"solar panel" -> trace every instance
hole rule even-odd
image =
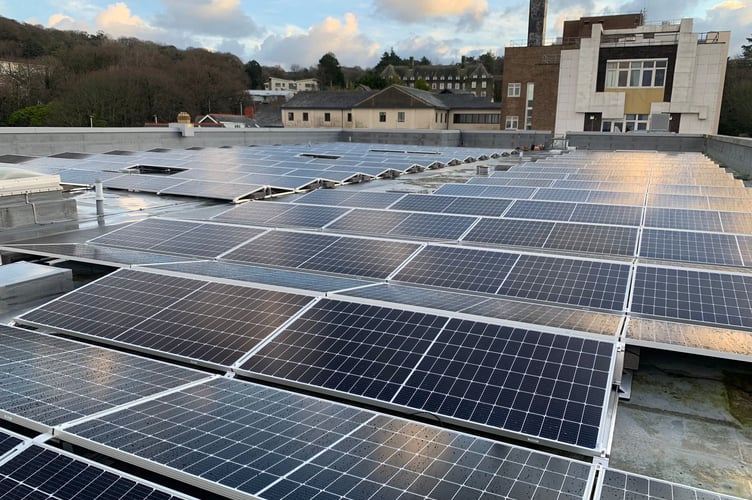
[[[397,193],[363,192],[323,189],[319,189],[305,195],[295,200],[295,203],[315,204],[345,206],[350,207],[384,209],[406,195]]]
[[[381,279],[385,279],[393,272],[411,255],[419,248],[419,244],[394,241],[376,240],[357,238],[348,238],[342,237],[335,242],[324,251],[319,252],[304,263],[300,268],[309,269],[340,274]]]
[[[393,402],[430,413],[450,416],[529,436],[591,449],[598,447],[602,415],[611,381],[610,374],[614,343],[512,328],[465,320],[451,319],[398,394]]]
[[[637,241],[638,229],[634,228],[617,226],[603,226],[593,225],[556,223],[545,243],[544,248],[597,254],[630,256],[634,255]]]
[[[390,498],[397,495],[442,498],[476,498],[483,492],[522,498],[530,494],[554,495],[563,500],[587,497],[591,491],[594,473],[589,464],[426,425],[239,381],[219,378],[207,383],[78,425],[62,432],[66,439],[87,446],[104,446],[124,451],[131,461],[174,476],[187,478],[213,492],[233,496],[248,494],[263,498]]]
[[[408,194],[389,207],[390,209],[397,210],[428,212],[435,212],[439,213],[444,211],[456,198],[452,197],[412,194]]]
[[[463,237],[463,241],[527,247],[543,247],[549,236],[555,224],[551,222],[537,221],[529,221],[509,219],[497,219],[483,218]]]
[[[362,286],[373,283],[369,281],[296,271],[211,261],[199,261],[149,266],[152,268],[210,277],[250,282],[282,287],[323,292],[328,292]]]
[[[455,289],[468,290],[491,293],[495,293],[501,283],[519,257],[518,254],[452,247],[436,246],[428,246],[420,252],[403,268],[395,275],[394,280]]]
[[[104,247],[88,244],[14,244],[14,245],[1,248],[28,254],[70,259],[71,260],[109,265],[134,265],[164,263],[184,261],[184,257],[165,255],[126,249]]]
[[[159,194],[166,195],[171,195],[192,196],[202,198],[208,198],[235,202],[248,197],[255,193],[259,194],[263,193],[265,187],[261,185],[223,182],[219,182],[195,180],[189,180],[181,184],[159,190]]]
[[[407,236],[420,239],[453,240],[457,240],[477,219],[473,217],[425,213],[415,213],[410,215],[403,221],[398,224],[387,233],[390,235],[396,235]]]
[[[80,344],[69,341],[71,349],[67,349],[56,339],[46,346],[44,356],[17,360],[4,365],[0,377],[0,412],[11,420],[45,432],[50,432],[50,427],[64,423],[152,395],[206,377],[200,372],[144,358],[95,347],[81,348]],[[0,343],[16,351],[34,352],[38,345],[44,344],[47,337],[40,334],[26,333],[32,337],[25,345],[20,336],[3,330],[0,334]]]
[[[577,260],[544,256],[522,255],[496,292],[502,295],[604,309],[620,311],[624,309],[630,266],[612,262]]]
[[[591,191],[587,190],[566,189],[550,188],[540,188],[532,198],[536,200],[561,201],[576,202],[583,202],[587,201]]]
[[[104,187],[111,189],[117,189],[133,191],[141,191],[145,192],[156,193],[164,189],[189,182],[188,180],[177,178],[152,175],[128,174],[103,180]]]
[[[631,206],[607,205],[589,204],[577,204],[569,220],[573,222],[595,223],[600,224],[635,226],[641,226],[643,207]]]
[[[671,229],[677,229],[697,231],[722,232],[723,228],[720,217],[718,212],[714,211],[692,210],[687,210],[667,208],[646,208],[645,219],[644,225],[647,227]]]
[[[396,226],[409,217],[411,213],[405,212],[397,212],[382,210],[354,209],[349,213],[327,226],[327,230],[331,230],[337,232],[354,232],[376,234],[386,234]]]
[[[23,442],[21,438],[7,433],[3,431],[0,431],[0,457],[17,446]]]
[[[639,265],[636,273],[631,308],[633,313],[722,325],[750,327],[752,323],[752,276],[746,275],[661,267],[651,267]]]
[[[721,220],[722,228],[723,232],[746,234],[752,234],[752,214],[747,213],[729,212],[718,212]]]
[[[569,220],[576,206],[574,203],[526,200],[516,200],[505,213],[505,217],[511,218],[532,219],[544,220],[565,221]]]
[[[727,234],[661,230],[645,228],[643,232],[640,248],[640,257],[668,260],[694,262],[698,263],[741,266],[743,263],[736,237]]]
[[[596,488],[596,495],[603,500],[625,500],[629,499],[666,500],[739,500],[733,497],[671,482],[644,476],[607,467],[603,472]]]
[[[142,349],[164,356],[174,356],[221,366],[229,366],[311,301],[310,297],[288,293],[133,271],[121,270],[19,317],[20,321]]]
[[[51,448],[34,444],[15,455],[0,465],[0,489],[6,498],[48,499],[63,500],[103,498],[124,498],[136,500],[168,500],[188,497],[169,493],[165,490],[140,480]]]
[[[289,267],[297,267],[302,265],[312,256],[332,245],[338,238],[337,236],[317,234],[281,231],[274,231],[244,245],[225,255],[223,259],[250,263]]]
[[[298,206],[291,204],[255,202],[256,203],[248,203],[215,217],[214,220],[222,220],[232,222],[270,226],[276,226],[320,228],[346,213],[349,209],[323,206]],[[273,205],[275,209],[269,209],[260,205]]]
[[[507,208],[512,202],[512,200],[490,198],[456,197],[447,208],[442,211],[445,213],[461,214],[494,217],[501,216]]]
[[[202,223],[163,219],[151,217],[135,223],[127,225],[91,240],[94,243],[121,247],[141,249],[148,249],[198,227]]]
[[[645,201],[645,195],[641,192],[606,191],[599,190],[591,191],[586,201],[589,203],[616,205],[625,205],[642,206]]]

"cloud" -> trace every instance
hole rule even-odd
[[[333,52],[342,66],[362,65],[364,60],[374,59],[378,53],[379,45],[360,32],[357,17],[351,13],[346,13],[343,20],[330,17],[306,30],[293,27],[288,27],[284,35],[270,35],[261,44],[259,51],[255,54],[255,58],[263,61],[267,65],[271,64],[311,66],[316,65],[321,57],[328,52]]]
[[[431,18],[445,19],[456,18],[460,26],[476,27],[481,25],[489,11],[488,0],[376,0],[376,9],[379,13],[406,23],[413,23],[424,22]]]
[[[735,0],[728,0],[717,4],[707,11],[705,17],[695,20],[695,31],[705,32],[712,31],[731,31],[731,40],[729,46],[729,56],[735,56],[741,54],[741,45],[750,43],[746,41],[746,37],[752,37],[752,6],[747,2],[743,2]]]
[[[241,0],[160,0],[165,8],[164,12],[154,15],[154,25],[165,30],[193,33],[203,35],[214,35],[226,38],[243,38],[263,35],[264,31],[241,8]]]
[[[95,20],[96,28],[114,37],[139,37],[148,38],[154,35],[154,29],[149,26],[145,21],[138,16],[134,15],[125,3],[118,2],[97,13]]]

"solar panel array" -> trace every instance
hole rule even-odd
[[[0,413],[39,432],[54,432],[58,438],[222,495],[270,498],[315,497],[379,498],[405,496],[441,498],[591,498],[594,489],[606,498],[628,498],[666,490],[666,483],[605,469],[596,478],[594,465],[519,447],[525,440],[550,449],[608,458],[618,346],[623,343],[744,360],[752,359],[750,282],[752,235],[749,196],[743,186],[701,156],[648,153],[574,153],[515,166],[463,184],[449,184],[428,195],[320,189],[282,203],[253,201],[201,222],[153,217],[77,245],[18,245],[16,250],[147,269],[122,269],[18,317],[18,323],[159,357],[162,362],[60,339],[67,354],[59,352],[51,337],[25,332],[21,344],[16,329],[2,338]],[[250,166],[267,182],[282,169],[291,187],[313,171],[331,169],[328,180],[345,179],[344,163],[328,166],[326,145],[300,145],[278,156],[263,149],[211,151],[227,160],[229,179],[251,182]],[[465,160],[425,151],[379,151],[373,146],[368,159],[346,161],[364,176],[386,176]],[[179,171],[173,181],[223,184],[209,169],[202,169],[202,151],[91,156],[96,168],[135,160],[145,166],[160,156]],[[226,378],[181,368],[160,385],[150,377],[173,360],[227,372]],[[415,419],[432,419],[495,439],[432,427]],[[23,398],[51,399],[62,383],[68,390],[52,408]],[[362,147],[332,147],[333,155]],[[104,380],[99,371],[118,374]]]

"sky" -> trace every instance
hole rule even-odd
[[[126,0],[0,0],[0,15],[17,21],[59,29],[92,32],[102,31],[113,38],[134,37],[180,48],[197,47],[236,54],[244,63],[254,59],[264,66],[279,65],[286,69],[315,66],[324,53],[333,52],[342,66],[375,67],[384,51],[393,49],[401,58],[427,56],[435,64],[447,64],[460,61],[462,56],[475,56],[488,52],[503,55],[504,47],[525,42],[529,2],[514,0]],[[603,14],[646,12],[646,22],[673,21],[688,17],[695,18],[694,32],[732,31],[729,55],[738,55],[747,37],[752,37],[752,0],[549,0],[546,38],[560,37],[564,20]]]

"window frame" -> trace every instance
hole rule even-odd
[[[521,83],[519,82],[509,82],[508,85],[507,93],[507,97],[520,97],[521,95]]]

